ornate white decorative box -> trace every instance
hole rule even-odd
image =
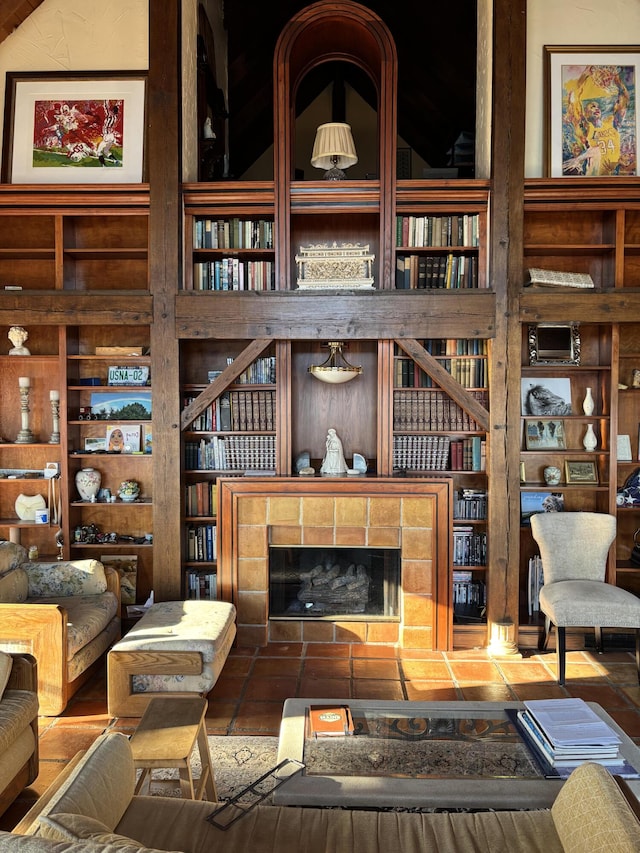
[[[369,250],[369,245],[346,243],[339,245],[334,242],[331,246],[327,244],[320,244],[301,247],[295,258],[297,266],[297,284],[299,289],[373,289],[374,283],[372,268],[375,257]]]

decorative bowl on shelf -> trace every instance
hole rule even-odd
[[[138,482],[134,480],[129,480],[121,482],[118,492],[121,499],[126,502],[133,502],[140,496],[140,486]]]

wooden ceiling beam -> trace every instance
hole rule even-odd
[[[44,0],[3,0],[0,4],[0,42],[13,33],[18,26],[23,23],[26,19]]]

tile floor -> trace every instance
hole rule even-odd
[[[283,702],[288,697],[417,700],[518,700],[572,696],[599,703],[640,746],[640,693],[633,654],[617,650],[600,655],[587,651],[570,651],[567,657],[567,685],[559,688],[555,680],[555,653],[524,652],[522,658],[492,658],[483,650],[440,652],[398,650],[392,647],[312,644],[273,644],[265,648],[234,648],[214,689],[210,692],[207,719],[207,733],[222,735],[277,735]],[[37,779],[0,818],[0,829],[11,829],[78,750],[86,749],[105,729],[133,732],[138,719],[110,717],[107,712],[104,670],[75,695],[64,714],[56,718],[40,718],[40,773]]]

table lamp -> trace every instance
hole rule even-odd
[[[348,168],[359,161],[356,153],[350,125],[344,123],[333,122],[320,125],[317,130],[311,160],[312,167],[326,170],[324,180],[342,180],[346,177],[343,169]]]

